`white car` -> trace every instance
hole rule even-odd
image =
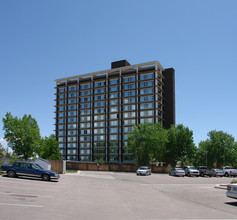
[[[148,167],[142,166],[144,167],[140,167],[136,172],[137,175],[145,175],[148,176],[146,175],[151,175],[151,169]]]
[[[198,171],[195,167],[191,166],[186,166],[185,168],[184,166],[185,175],[190,176],[188,177],[193,176],[194,176],[198,177],[200,174],[199,169]]]
[[[230,198],[237,199],[237,183],[233,184],[231,184],[227,185],[227,189],[226,196]]]
[[[224,175],[224,174],[223,170],[219,169],[213,169],[213,173],[214,171],[213,176],[215,177],[219,177],[217,176],[223,177]]]
[[[169,171],[169,173],[170,177],[172,175],[176,176],[180,176],[184,177],[185,175],[185,171],[181,168],[175,168]]]

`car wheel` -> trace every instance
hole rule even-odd
[[[45,181],[49,181],[50,179],[50,178],[48,174],[44,174],[43,176],[42,174],[42,180]]]
[[[188,177],[191,177],[191,175],[192,174],[188,173]]]
[[[229,174],[227,173],[225,173],[225,177],[229,177]]]
[[[201,173],[200,176],[203,177],[204,177],[204,173]]]
[[[15,172],[11,170],[10,171],[9,170],[7,174],[9,178],[10,176],[11,178],[15,177]]]

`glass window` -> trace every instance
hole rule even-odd
[[[153,94],[154,93],[154,89],[152,88],[148,89],[141,89],[140,92],[141,95],[148,94]]]
[[[59,137],[58,140],[60,142],[64,142],[66,139],[63,137]]]
[[[77,122],[77,118],[75,117],[71,118],[68,118],[68,122],[70,123]]]
[[[94,105],[94,107],[101,107],[105,106],[105,102],[95,102]]]
[[[77,128],[76,124],[68,124],[68,129],[76,129]]]
[[[118,161],[118,157],[116,156],[110,156],[109,158],[110,162],[117,162]]]
[[[77,146],[77,144],[75,143],[68,143],[67,146],[69,148],[76,148]]]
[[[118,133],[118,128],[116,126],[115,128],[111,128],[109,129],[109,133]]]
[[[86,90],[88,91],[82,91],[80,92],[80,96],[89,95],[91,94],[90,90]]]
[[[118,91],[119,87],[118,89],[118,86],[112,86],[114,87],[110,87],[110,92]]]
[[[130,112],[128,113],[123,113],[123,117],[126,118],[131,118],[136,116],[135,112]]]
[[[64,105],[65,103],[65,101],[63,100],[59,101],[58,100],[58,105]]]
[[[80,160],[83,161],[90,161],[90,156],[80,156]]]
[[[59,148],[65,148],[65,144],[61,143],[59,144]]]
[[[151,111],[141,111],[140,114],[141,117],[153,116],[154,115],[154,111],[150,110]]]
[[[140,109],[145,109],[154,108],[154,103],[148,103],[144,104],[140,104]]]
[[[77,103],[77,99],[69,99],[68,102],[68,104],[73,104]]]
[[[65,88],[58,88],[58,93],[62,93],[65,92]]]
[[[140,123],[142,124],[146,122],[147,123],[154,123],[154,119],[152,118],[146,118],[144,119],[140,119]]]
[[[105,133],[105,129],[94,129],[94,134],[104,134]]]
[[[105,93],[105,88],[101,88],[99,89],[95,89],[94,92],[96,94]]]
[[[64,94],[60,94],[62,95],[58,95],[58,99],[62,99],[66,97],[65,96]]]
[[[154,86],[154,81],[149,81],[147,82],[142,82],[140,83],[140,87],[143,87]]]
[[[134,98],[124,98],[123,101],[124,104],[135,103],[136,99]]]
[[[68,93],[68,98],[72,98],[77,96],[77,93],[75,92],[73,93]]]
[[[73,110],[77,109],[77,105],[69,105],[68,108],[68,110]]]
[[[100,87],[105,85],[105,82],[103,81],[99,82],[95,82],[94,87]]]
[[[59,107],[58,106],[58,111],[64,111],[65,109],[65,107],[63,106]]]
[[[106,119],[105,118],[105,115],[95,115],[94,118],[95,121],[102,120]]]
[[[80,134],[83,135],[90,134],[90,129],[86,129],[88,130],[80,130]]]
[[[128,132],[132,132],[133,131],[133,127],[123,127],[123,132],[127,133]]]
[[[90,154],[90,149],[83,149],[85,150],[80,150],[80,154]]]
[[[81,104],[80,107],[82,109],[86,108],[90,108],[90,103],[85,103],[87,104]]]
[[[94,127],[104,127],[105,126],[105,122],[94,122]]]
[[[86,115],[90,114],[90,110],[82,110],[81,112],[80,110],[80,115]]]
[[[130,82],[134,82],[135,80],[135,76],[132,76],[128,77],[124,77],[123,79],[123,83]]]
[[[80,141],[90,141],[90,136],[80,136]]]
[[[110,99],[114,98],[118,98],[119,96],[119,94],[117,93],[112,93],[109,95]]]
[[[72,142],[73,142],[77,141],[77,137],[69,137],[68,136],[67,141]]]
[[[80,120],[81,122],[86,121],[90,121],[90,116],[83,116],[85,117],[80,117]]]
[[[94,113],[96,114],[105,113],[105,109],[103,108],[99,108],[101,109],[94,109]]]
[[[94,143],[94,147],[97,148],[105,148],[105,143]]]
[[[123,106],[123,111],[131,111],[135,110],[135,105],[126,105],[128,106]]]
[[[130,119],[132,120],[124,120],[124,125],[134,125],[136,123],[135,119]]]
[[[58,112],[58,117],[64,117],[65,115],[65,113],[64,112],[60,112],[59,114]]]
[[[117,112],[118,111],[118,107],[117,106],[115,107],[110,107],[110,112]]]
[[[110,116],[110,119],[117,119],[118,118],[118,114],[110,114],[109,118]]]
[[[63,118],[59,119],[58,118],[58,123],[65,123],[65,119]]]
[[[84,98],[80,98],[80,102],[89,102],[90,101],[90,97],[82,97]]]
[[[152,100],[154,100],[154,96],[146,96],[144,97],[140,97],[140,102],[154,101]]]
[[[90,123],[80,123],[80,128],[89,128],[90,127]]]
[[[77,86],[70,86],[68,89],[68,91],[76,91],[77,90]]]
[[[153,79],[154,78],[154,74],[152,73],[148,73],[150,74],[144,74],[140,75],[140,80],[144,80]]]
[[[77,135],[77,130],[69,130],[68,133],[68,135]]]
[[[127,84],[129,85],[124,85],[123,88],[125,90],[130,89],[134,89],[135,88],[135,84]]]
[[[118,125],[118,121],[110,121],[109,124],[111,126],[117,126]]]
[[[99,96],[95,96],[95,101],[100,100],[101,100],[105,99],[105,95],[97,95]]]
[[[89,89],[90,87],[90,83],[86,84],[81,84],[80,88],[83,89]]]
[[[67,153],[70,155],[76,155],[77,153],[77,151],[75,150],[70,149],[66,151],[68,152]]]
[[[58,128],[59,130],[64,129],[64,125],[58,125]]]
[[[68,116],[76,116],[77,114],[77,112],[75,111],[70,111],[69,113],[68,111]]]
[[[128,92],[123,92],[123,96],[125,97],[130,96],[135,96],[136,92],[134,91],[126,91]]]
[[[109,147],[118,147],[119,145],[119,143],[117,142],[110,142],[109,145]]]
[[[90,143],[80,143],[80,148],[89,148],[90,147]]]
[[[118,140],[118,135],[110,135],[109,138],[109,140]]]
[[[101,141],[105,140],[105,136],[102,135],[98,136],[95,135],[94,138],[95,141]]]
[[[112,85],[118,84],[118,79],[112,79],[109,81],[111,86]]]
[[[64,131],[59,131],[58,134],[58,136],[64,136]]]
[[[111,100],[110,103],[110,105],[118,105],[119,104],[117,99],[113,100]]]

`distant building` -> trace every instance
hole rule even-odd
[[[157,61],[133,65],[131,65],[125,60],[112,62],[111,69],[92,73],[74,76],[56,80],[56,137],[59,142],[59,147],[64,158],[68,160],[83,161],[95,161],[103,158],[106,163],[133,163],[130,154],[125,151],[127,144],[127,132],[132,131],[132,126],[147,122],[148,123],[155,123],[160,122],[164,128],[168,128],[175,123],[175,89],[174,68],[164,69]]]

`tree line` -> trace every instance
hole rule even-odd
[[[231,134],[229,134],[222,131],[213,130],[208,133],[208,137],[205,141],[201,141],[198,147],[194,145],[193,132],[188,128],[181,124],[171,126],[170,129],[164,129],[161,124],[145,124],[147,123],[137,126],[133,126],[133,131],[128,134],[128,144],[127,148],[128,152],[132,153],[138,164],[143,165],[148,165],[155,161],[164,162],[173,167],[175,167],[179,161],[179,166],[190,165],[198,166],[202,165],[206,165],[209,167],[220,167],[229,165],[232,166],[237,166],[237,143]]]
[[[1,146],[0,149],[0,156],[14,156],[18,158],[18,159],[22,159],[26,160],[36,158],[37,156],[46,159],[52,159],[54,160],[61,159],[61,155],[58,146],[59,143],[57,142],[55,137],[53,134],[48,137],[40,137],[40,130],[36,120],[30,115],[25,114],[22,118],[14,117],[8,112],[3,120],[4,139],[8,142],[8,146],[13,150],[12,154],[7,151]],[[8,152],[8,155],[5,153]]]

